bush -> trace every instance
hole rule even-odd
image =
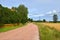
[[[0,24],[0,28],[2,28],[4,25],[5,24]]]

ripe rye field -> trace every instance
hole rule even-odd
[[[41,23],[48,26],[52,28],[54,28],[59,31],[60,31],[60,23]]]
[[[39,32],[40,40],[60,40],[60,23],[41,23],[37,22],[35,23],[38,27]]]

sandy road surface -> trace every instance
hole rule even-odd
[[[29,24],[23,27],[12,30],[11,30],[7,32],[0,33],[0,40],[39,40],[39,36],[38,29],[36,25],[32,23]]]

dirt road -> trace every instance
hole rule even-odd
[[[0,33],[0,40],[39,40],[39,35],[37,26],[32,23],[29,24],[23,27],[12,30],[11,30],[7,32]]]

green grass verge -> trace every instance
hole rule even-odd
[[[15,29],[23,26],[23,24],[18,24],[20,25],[12,26],[11,26],[0,28],[0,32],[4,32]],[[24,23],[24,25],[25,25],[25,24]]]
[[[53,28],[51,28],[48,26],[43,25],[40,23],[34,23],[38,26],[39,32],[40,40],[60,40],[60,32]]]

